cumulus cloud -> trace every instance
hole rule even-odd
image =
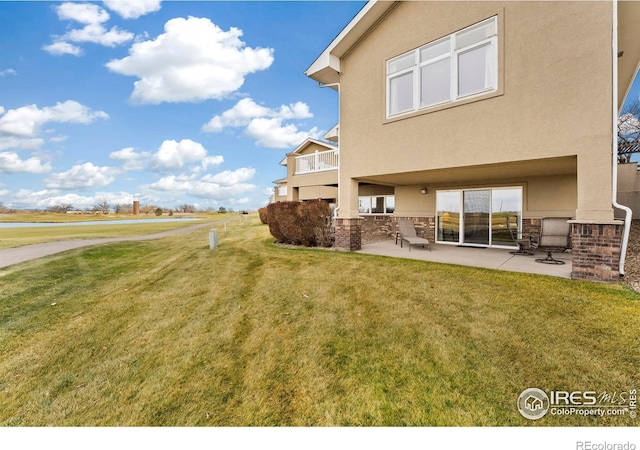
[[[13,75],[17,75],[17,73],[14,69],[8,68],[10,69],[7,69],[0,71],[0,76]]]
[[[44,180],[44,184],[47,188],[54,189],[65,190],[82,189],[107,186],[115,180],[118,170],[112,167],[104,166],[96,166],[89,162],[75,165],[67,171],[50,175]]]
[[[0,135],[0,150],[12,149],[31,150],[36,150],[40,148],[44,142],[44,139],[40,138],[22,138],[14,136],[4,136]]]
[[[0,133],[22,137],[32,137],[38,134],[43,124],[51,122],[66,123],[75,123],[88,124],[98,119],[105,119],[109,117],[108,114],[102,111],[94,111],[89,108],[75,101],[68,100],[50,107],[38,108],[37,105],[29,105],[6,111],[0,118]]]
[[[202,161],[207,155],[207,151],[201,144],[189,139],[184,139],[179,142],[172,140],[165,140],[161,145],[158,151],[152,157],[154,167],[160,169],[176,170],[184,168],[186,164]]]
[[[61,56],[67,54],[75,56],[79,56],[83,54],[83,52],[81,48],[67,42],[59,41],[42,47],[44,48],[42,49],[55,56]]]
[[[255,168],[241,168],[234,171],[227,170],[214,175],[205,175],[201,180],[205,182],[228,186],[243,183],[252,179],[256,172]]]
[[[214,116],[209,122],[202,126],[201,130],[205,132],[220,132],[227,127],[244,127],[246,135],[256,140],[257,145],[273,148],[285,148],[297,145],[309,137],[316,138],[320,137],[322,133],[315,127],[307,131],[300,131],[295,124],[285,123],[285,120],[300,119],[305,119],[313,117],[307,104],[300,102],[288,105],[282,105],[278,108],[272,109],[257,104],[250,98],[244,98],[231,108],[220,115]]]
[[[147,14],[157,11],[161,8],[161,0],[104,0],[103,2],[107,8],[115,12],[125,19],[134,19]]]
[[[273,62],[273,48],[248,48],[241,39],[242,31],[233,27],[225,32],[207,18],[188,17],[171,19],[165,25],[164,32],[155,39],[135,43],[131,47],[127,57],[110,61],[106,65],[109,70],[124,75],[137,77],[131,97],[136,102],[157,104],[164,102],[190,102],[225,98],[240,88],[248,74],[267,69]]]
[[[151,190],[166,192],[175,192],[195,197],[228,202],[232,199],[236,199],[240,195],[245,193],[254,191],[256,186],[252,184],[243,182],[226,185],[212,181],[211,177],[204,177],[200,179],[196,179],[193,177],[171,175],[171,176],[164,177],[148,186]],[[224,180],[225,176],[221,176],[220,182]]]
[[[141,170],[145,168],[147,162],[151,156],[151,152],[136,152],[133,147],[127,147],[109,154],[109,158],[123,162],[123,169],[128,171],[135,170]]]
[[[59,19],[78,22],[85,27],[72,29],[63,35],[54,37],[54,42],[43,47],[42,49],[55,56],[59,56],[67,54],[79,56],[83,53],[81,48],[70,43],[93,43],[104,46],[113,47],[131,41],[134,37],[133,33],[119,29],[115,26],[108,30],[103,25],[111,18],[107,11],[94,4],[84,3],[67,2],[55,7]]]
[[[51,171],[51,167],[49,162],[44,163],[40,158],[34,157],[24,160],[16,153],[12,152],[0,152],[0,173],[30,173],[39,174],[46,173]]]

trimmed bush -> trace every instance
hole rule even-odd
[[[258,213],[259,213],[259,217],[262,224],[267,224],[268,222],[268,215],[267,208],[265,207],[261,208],[259,208]]]
[[[304,202],[291,201],[274,203],[267,206],[267,222],[269,226],[270,232],[277,242],[311,247],[318,246],[331,246],[330,226],[331,222],[331,211],[328,203],[321,200],[313,200]]]

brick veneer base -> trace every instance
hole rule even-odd
[[[362,245],[362,239],[361,235],[362,225],[362,218],[335,218],[335,239],[334,248],[338,250],[351,251],[360,250]]]
[[[573,279],[578,279],[613,282],[619,280],[619,264],[624,223],[608,224],[580,223],[571,223],[572,239],[573,270],[571,275]]]
[[[390,239],[394,239],[398,228],[397,224],[400,219],[407,219],[412,221],[419,231],[424,232],[424,237],[431,242],[435,242],[435,217],[405,217],[385,215],[372,215],[370,216],[362,216],[362,243],[368,243],[377,242]]]

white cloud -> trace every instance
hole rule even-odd
[[[199,198],[203,198],[229,202],[241,194],[254,191],[256,187],[255,185],[246,183],[239,183],[231,185],[224,185],[216,183],[204,178],[197,180],[192,177],[176,176],[172,175],[162,178],[148,187],[153,190],[158,191],[180,193]]]
[[[145,168],[147,162],[151,156],[151,152],[137,152],[131,147],[127,147],[109,154],[109,158],[124,162],[123,168],[126,170],[141,170]]]
[[[52,170],[49,162],[43,163],[41,159],[36,157],[32,157],[26,160],[21,159],[19,155],[13,152],[0,152],[0,173],[31,173],[40,174],[48,172]]]
[[[124,75],[139,77],[135,83],[131,98],[137,102],[157,104],[163,102],[190,102],[224,98],[236,91],[243,85],[246,75],[269,68],[273,61],[273,49],[247,47],[240,39],[242,31],[234,27],[225,32],[207,18],[188,17],[171,19],[165,25],[165,33],[160,35],[154,40],[149,40],[132,44],[127,57],[110,61],[106,65],[111,71]]]
[[[172,140],[165,140],[161,145],[158,151],[152,157],[154,167],[158,169],[164,169],[175,170],[184,168],[188,164],[202,161],[208,156],[207,151],[201,144],[189,139],[184,139],[179,142]]]
[[[35,150],[40,148],[44,142],[44,139],[38,138],[22,138],[14,136],[4,136],[0,135],[0,150],[11,149],[18,149]]]
[[[201,130],[207,132],[219,132],[228,127],[245,127],[245,135],[255,139],[257,144],[265,147],[278,148],[285,148],[297,145],[309,137],[315,138],[320,137],[322,133],[315,127],[308,131],[299,131],[296,125],[284,123],[285,120],[310,118],[314,116],[310,111],[308,105],[303,102],[298,102],[288,105],[282,105],[276,109],[268,108],[257,104],[250,98],[244,98],[231,108],[220,115],[216,115],[206,124],[202,126]]]
[[[226,127],[240,127],[249,125],[252,119],[260,118],[301,119],[314,117],[309,110],[309,106],[302,102],[288,105],[282,105],[277,109],[271,109],[257,104],[250,98],[244,98],[231,108],[220,115],[215,116],[206,124],[202,126],[202,131],[209,132],[220,132]]]
[[[127,31],[120,30],[115,26],[108,30],[100,24],[90,24],[81,29],[71,30],[62,37],[63,40],[69,40],[78,43],[86,43],[86,42],[98,44],[103,46],[112,47],[123,44],[130,41],[134,38],[134,34]]]
[[[158,11],[161,7],[161,0],[104,0],[103,2],[108,8],[117,13],[122,17],[126,19],[134,19],[152,12]]]
[[[0,76],[13,75],[17,75],[17,73],[14,69],[8,68],[10,69],[7,69],[0,71]],[[2,112],[0,109],[0,113]]]
[[[115,176],[118,172],[116,168],[105,166],[96,166],[89,162],[75,165],[67,171],[50,175],[44,181],[44,185],[48,188],[66,190],[80,189],[106,186],[110,184],[115,180]]]
[[[84,26],[83,28],[73,29],[61,36],[56,36],[53,43],[43,47],[43,49],[53,55],[58,56],[68,54],[76,56],[82,55],[82,49],[70,43],[95,43],[103,46],[114,47],[130,41],[135,37],[133,33],[119,29],[115,26],[108,30],[102,25],[111,18],[107,11],[94,4],[84,3],[66,2],[55,8],[59,19],[78,22]]]
[[[296,146],[302,143],[306,138],[318,138],[323,134],[315,127],[307,131],[299,131],[297,127],[293,124],[284,124],[281,118],[257,118],[252,120],[245,130],[245,134],[250,137],[256,139],[256,144],[264,147],[275,148],[284,148]]]
[[[84,3],[66,2],[56,7],[56,10],[59,20],[71,20],[79,22],[86,25],[91,24],[103,23],[109,20],[110,16],[105,10],[94,4]]]
[[[68,100],[50,107],[38,108],[37,105],[29,105],[6,111],[0,118],[0,133],[23,137],[33,137],[39,132],[42,125],[49,122],[68,123],[75,123],[88,124],[98,119],[105,119],[109,117],[104,111],[93,111],[89,108],[75,101]]]
[[[227,170],[214,175],[207,175],[201,178],[202,181],[227,186],[243,183],[252,179],[256,172],[255,168],[241,168],[234,171]]]
[[[61,41],[58,41],[51,44],[41,47],[46,51],[51,54],[55,56],[59,56],[67,54],[75,56],[79,56],[83,54],[83,52],[81,48],[70,43]]]

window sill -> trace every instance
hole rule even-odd
[[[414,111],[400,114],[390,117],[385,117],[382,125],[394,122],[440,111],[468,104],[501,96],[503,95],[503,90],[499,88],[495,90],[466,97],[450,102],[438,104],[433,106],[427,107]]]

